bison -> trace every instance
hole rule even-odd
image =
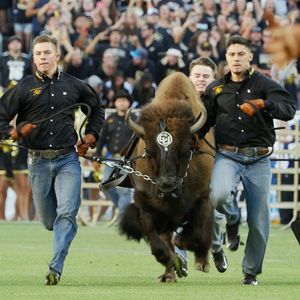
[[[151,250],[157,261],[165,266],[165,271],[159,278],[161,282],[176,282],[176,256],[174,252],[174,244],[180,248],[192,251],[195,256],[195,269],[201,271],[208,272],[210,268],[208,254],[212,242],[213,210],[209,195],[209,185],[214,158],[212,152],[207,143],[198,137],[197,132],[204,124],[206,120],[206,111],[189,79],[182,73],[174,73],[163,80],[160,84],[153,101],[142,109],[137,123],[130,118],[130,110],[126,116],[126,122],[139,138],[138,142],[132,156],[138,158],[133,161],[133,169],[144,176],[131,175],[134,187],[134,202],[128,206],[121,218],[119,226],[121,234],[125,234],[130,239],[134,239],[138,241],[143,238],[150,244]],[[179,227],[183,228],[180,233],[175,236],[173,232]],[[210,132],[206,138],[212,141],[212,137]]]

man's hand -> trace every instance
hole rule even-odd
[[[79,140],[76,145],[77,147],[77,152],[79,156],[84,156],[87,152],[90,146],[91,147],[95,147],[96,139],[93,134],[87,134],[83,139],[83,141]]]
[[[250,117],[251,117],[255,114],[257,109],[264,109],[265,107],[264,100],[260,99],[253,99],[255,100],[250,100],[246,102],[241,105],[240,104],[240,109],[246,114]]]
[[[10,134],[13,140],[15,141],[21,138],[21,137],[29,135],[33,129],[37,127],[37,125],[35,124],[29,123],[25,123],[23,126],[22,123],[18,125],[17,128],[13,128]]]

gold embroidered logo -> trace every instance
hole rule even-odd
[[[39,87],[37,88],[31,89],[30,91],[32,92],[33,96],[37,96],[41,94],[42,88],[43,87]]]
[[[222,91],[223,85],[217,85],[219,86],[215,86],[213,89],[213,90],[215,94],[216,95],[220,94]]]

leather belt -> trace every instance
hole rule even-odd
[[[45,159],[49,159],[49,160],[57,158],[58,156],[67,154],[75,150],[74,146],[73,146],[61,149],[54,150],[56,149],[37,150],[35,150],[29,149],[29,154],[36,157],[41,157]]]
[[[220,149],[236,153],[240,153],[246,156],[252,157],[266,155],[269,151],[270,150],[266,147],[239,147],[227,145],[221,144],[223,145],[219,145],[219,149]]]

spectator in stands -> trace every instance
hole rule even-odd
[[[103,16],[101,11],[98,9],[94,9],[91,13],[91,19],[92,23],[90,29],[90,35],[93,40],[99,32],[100,33],[108,28],[108,25],[105,20]]]
[[[91,58],[85,57],[84,58],[84,54],[82,50],[76,47],[74,47],[72,51],[67,54],[64,58],[65,67],[64,68],[65,72],[73,76],[83,80],[87,79],[90,76],[95,73],[95,70],[93,66]]]
[[[85,51],[89,54],[92,54],[95,62],[101,61],[104,53],[108,48],[118,59],[119,64],[124,65],[127,61],[129,55],[126,47],[123,46],[122,41],[122,36],[123,36],[121,31],[117,29],[113,29],[111,30],[106,30],[97,34],[95,38],[90,42]]]
[[[105,106],[104,91],[104,85],[102,80],[96,75],[91,75],[91,76],[87,78],[86,82],[94,89],[97,94],[99,99],[99,103],[101,103]]]
[[[28,6],[29,0],[19,0],[13,2],[13,14],[14,30],[15,34],[19,36],[21,38],[23,47],[23,48],[27,54],[28,53],[30,48],[30,43],[32,31],[32,17],[27,17],[26,15],[26,11]]]
[[[187,73],[188,73],[186,64],[183,59],[183,56],[180,50],[174,48],[170,48],[165,54],[165,55],[160,61],[157,67],[156,80],[158,83],[167,76],[175,72],[181,72],[187,75]]]
[[[2,0],[0,3],[0,33],[5,34],[3,35],[8,35],[9,33],[10,27],[9,29],[8,14],[8,10],[11,9],[12,5],[12,1],[10,0]]]
[[[8,38],[8,51],[5,51],[0,57],[0,96],[3,90],[11,86],[13,86],[27,75],[32,74],[31,61],[28,55],[22,52],[22,42],[20,36],[14,35]]]
[[[21,148],[12,152],[12,149],[7,149],[7,151],[1,150],[0,157],[0,203],[1,210],[0,213],[0,218],[5,218],[4,212],[7,189],[9,185],[9,180],[14,179],[14,184],[13,186],[17,194],[16,205],[16,214],[14,219],[29,220],[29,205],[31,193],[27,175],[27,150]],[[8,38],[8,51],[3,53],[0,57],[0,88],[7,90],[13,87],[21,80],[28,75],[32,73],[31,60],[27,54],[22,53],[22,43],[20,37],[15,35]]]
[[[141,39],[140,43],[140,47],[142,47],[148,51],[149,60],[150,58],[153,62],[157,62],[161,57],[162,53],[166,52],[165,51],[163,46],[162,43],[156,40],[155,30],[155,26],[150,23],[146,23],[141,26],[140,31],[140,35]]]
[[[117,70],[113,76],[111,80],[106,81],[105,85],[107,89],[109,89],[113,90],[115,96],[119,91],[124,91],[131,95],[132,91],[132,86],[127,82],[125,78],[124,71],[120,70]]]
[[[114,97],[114,103],[116,110],[116,112],[107,117],[104,124],[101,136],[97,144],[97,154],[100,155],[106,146],[108,152],[107,155],[108,158],[119,159],[120,157],[120,152],[130,139],[132,132],[125,124],[125,115],[131,104],[132,100],[129,94],[124,91],[119,91]],[[132,200],[132,189],[121,187],[114,187],[104,192],[108,199],[112,201],[119,212],[119,215],[121,215],[126,207]],[[104,170],[103,181],[107,180],[110,176],[113,168],[106,166]]]
[[[109,49],[105,50],[103,55],[102,60],[100,64],[97,69],[96,73],[104,82],[110,80],[118,69],[118,58],[112,49]]]
[[[214,43],[214,47],[212,47],[211,43],[207,41],[197,45],[196,48],[196,54],[194,58],[199,57],[208,57],[214,61],[216,63],[218,63],[219,56],[215,57],[214,54],[219,55],[216,47],[217,45],[218,44]]]
[[[267,28],[265,28],[262,33],[263,46],[253,50],[255,50],[253,59],[252,64],[253,67],[258,71],[262,73],[267,76],[270,76],[271,66],[271,56],[269,52],[267,50],[270,44],[271,40],[271,36],[272,34],[271,29]]]
[[[140,79],[135,83],[133,88],[132,97],[134,101],[134,106],[138,108],[143,106],[148,103],[150,103],[153,98],[154,98],[156,87],[157,87],[153,80],[153,77],[151,73],[144,73]]]
[[[151,73],[154,77],[155,75],[155,65],[148,57],[148,53],[146,49],[142,48],[138,48],[129,52],[132,58],[130,62],[127,65],[125,69],[125,73],[127,80],[130,84],[132,84],[140,79],[144,73]]]

